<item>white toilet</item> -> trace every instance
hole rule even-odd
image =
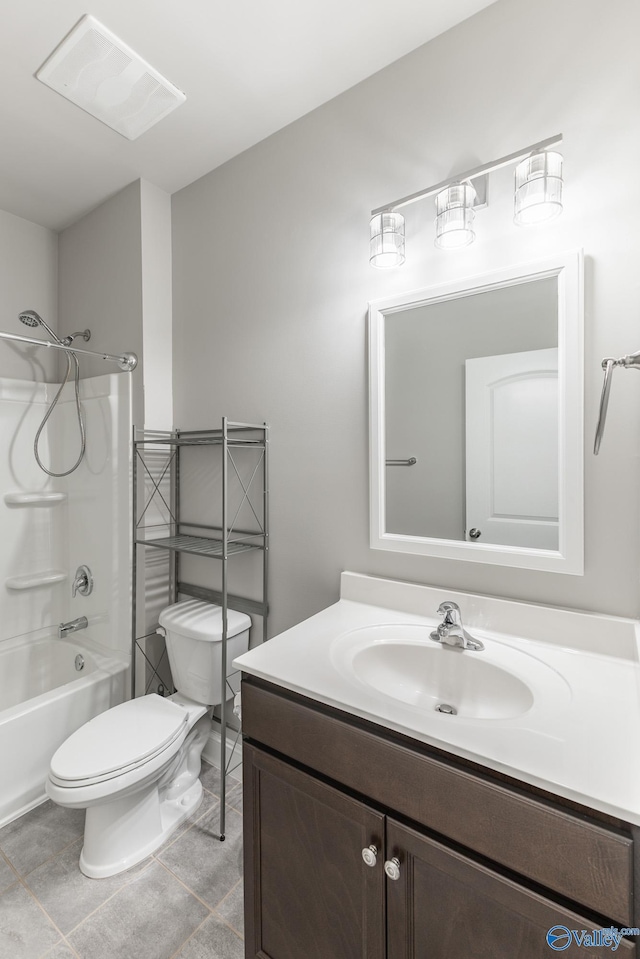
[[[177,693],[166,699],[153,693],[121,704],[95,717],[70,736],[53,755],[45,791],[54,802],[70,808],[86,808],[84,844],[80,857],[80,869],[89,878],[105,878],[129,868],[154,851],[199,805],[203,794],[200,780],[201,754],[211,728],[207,707],[221,703],[221,660],[222,608],[197,600],[189,600],[166,608],[159,617]],[[227,626],[227,664],[247,649],[251,622],[247,615],[228,609]],[[227,699],[237,690],[237,679],[227,678]]]

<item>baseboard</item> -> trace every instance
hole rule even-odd
[[[242,740],[240,734],[236,741],[236,732],[227,730],[227,744],[226,753],[229,766],[229,757],[233,751],[229,772],[237,781],[242,781]],[[220,769],[220,725],[214,721],[211,732],[203,750],[202,758],[212,766]]]

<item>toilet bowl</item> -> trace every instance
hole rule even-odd
[[[131,867],[158,848],[199,805],[203,794],[200,778],[201,754],[212,727],[207,707],[220,702],[222,682],[219,649],[222,636],[221,608],[194,600],[168,607],[160,616],[175,684],[179,691],[165,699],[153,693],[121,704],[95,717],[70,736],[52,757],[46,788],[48,796],[61,806],[86,809],[84,843],[80,858],[80,870],[90,878],[105,878]],[[228,661],[248,648],[250,620],[246,615],[228,609]],[[218,660],[211,651],[218,647]],[[230,684],[226,695],[234,694]]]

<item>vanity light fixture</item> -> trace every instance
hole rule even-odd
[[[475,216],[474,204],[477,196],[474,186],[470,183],[455,183],[436,195],[436,234],[435,245],[442,249],[454,249],[469,245],[475,238],[473,227]]]
[[[405,220],[402,214],[394,212],[384,212],[372,217],[370,225],[370,261],[373,266],[380,268],[385,268],[403,265],[405,258]]]
[[[562,211],[562,155],[548,149],[562,141],[561,133],[498,159],[459,174],[425,189],[401,198],[371,211],[370,238],[370,264],[376,267],[393,267],[402,265],[405,260],[404,218],[397,210],[431,196],[436,196],[436,232],[435,245],[441,249],[463,248],[475,239],[474,222],[476,209],[486,205],[484,189],[488,175],[497,170],[517,163],[514,220],[519,225],[535,224],[554,218]]]
[[[518,225],[525,225],[543,222],[557,217],[562,212],[562,155],[553,151],[541,151],[533,154],[517,165],[515,172],[514,222]]]

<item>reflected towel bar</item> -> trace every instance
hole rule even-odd
[[[388,459],[384,462],[386,466],[411,466],[415,465],[417,461],[416,457],[411,457],[407,459]]]

